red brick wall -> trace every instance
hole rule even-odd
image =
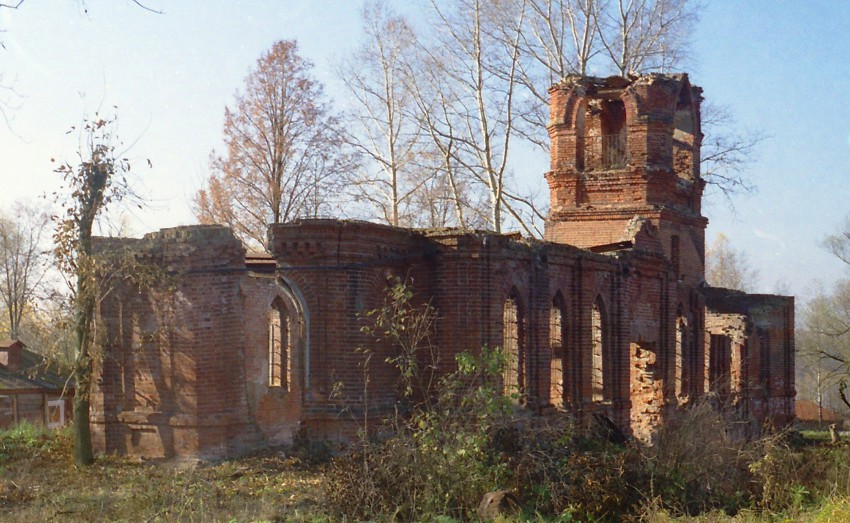
[[[153,289],[118,288],[101,304],[100,315],[106,331],[103,365],[95,384],[92,401],[94,443],[99,450],[159,457],[223,455],[256,439],[256,427],[248,420],[245,387],[242,305],[239,292],[244,277],[244,249],[227,228],[213,226],[197,226],[163,230],[132,242],[121,242],[139,251],[143,258],[174,273],[172,279]]]
[[[244,249],[227,229],[211,225],[167,229],[138,240],[102,241],[103,248],[129,247],[172,273],[172,279],[155,289],[118,288],[100,307],[106,350],[92,402],[96,446],[101,450],[170,458],[232,454],[255,445],[288,442],[299,429],[313,437],[348,438],[360,428],[372,428],[401,401],[398,370],[387,360],[397,355],[398,349],[363,332],[367,312],[382,306],[385,288],[400,279],[412,287],[417,303],[429,303],[437,312],[434,344],[438,374],[453,371],[457,353],[503,345],[503,303],[511,295],[517,303],[528,409],[561,406],[586,423],[598,412],[647,442],[670,413],[691,403],[709,387],[708,336],[719,333],[732,337],[729,356],[732,391],[755,421],[788,422],[793,414],[793,298],[742,295],[703,287],[706,219],[699,214],[703,183],[699,176],[699,90],[690,86],[686,76],[653,75],[634,81],[571,78],[551,90],[552,171],[546,175],[553,195],[545,242],[476,231],[444,230],[418,231],[356,221],[306,220],[269,227],[269,264],[246,261]],[[269,308],[278,297],[297,313],[289,389],[269,386]],[[617,95],[625,112],[629,160],[627,167],[604,171],[581,149],[586,138],[612,127],[603,111]],[[604,401],[594,401],[592,390],[592,309],[597,302],[604,311]],[[564,297],[562,384],[552,378],[551,309],[556,294]],[[685,322],[689,343],[683,348],[682,375],[688,385],[676,390],[676,322]],[[580,248],[625,241],[632,241],[631,249],[599,255]],[[673,127],[684,109],[697,116],[690,138]]]
[[[221,229],[187,228],[176,238],[167,231],[140,241],[137,246],[176,272],[172,290],[122,291],[102,306],[101,316],[113,337],[94,398],[96,437],[99,449],[161,457],[221,455],[256,444],[286,442],[301,427],[315,437],[339,438],[352,435],[366,417],[373,423],[392,410],[399,399],[397,370],[385,361],[396,354],[395,349],[362,333],[365,313],[382,305],[383,291],[397,276],[408,281],[419,300],[430,302],[439,314],[435,339],[441,372],[453,370],[455,354],[502,344],[502,307],[510,292],[515,292],[524,322],[526,392],[531,406],[547,406],[563,385],[551,382],[550,309],[559,291],[565,302],[564,406],[585,420],[598,411],[647,440],[670,412],[681,404],[673,388],[675,324],[679,309],[688,317],[694,339],[702,338],[701,298],[684,282],[677,282],[667,258],[641,250],[603,255],[556,243],[523,240],[494,234],[457,231],[418,232],[373,224],[323,220],[310,220],[271,228],[271,245],[278,262],[275,271],[261,274],[246,268],[241,247]],[[292,292],[304,310],[304,330],[294,346],[292,387],[287,392],[268,387],[268,306],[283,292]],[[591,391],[591,309],[597,298],[604,304],[608,327],[607,400],[594,403]],[[772,353],[772,411],[784,412],[788,399],[786,362]],[[692,356],[694,396],[705,381],[705,356],[697,350]],[[779,321],[771,336],[787,338],[788,325]],[[372,352],[367,368],[365,348]]]
[[[767,295],[751,295],[727,289],[708,289],[707,293],[706,336],[712,334],[729,336],[732,346],[732,377],[733,401],[743,409],[747,416],[760,421],[768,420],[779,426],[789,423],[794,418],[794,398],[796,393],[794,379],[794,300],[790,297]]]

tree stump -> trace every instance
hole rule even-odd
[[[519,512],[519,505],[515,496],[510,492],[506,490],[496,490],[498,491],[489,492],[484,495],[477,510],[477,514],[483,521],[491,521],[500,515],[511,514],[515,514]]]

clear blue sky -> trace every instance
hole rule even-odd
[[[0,52],[0,67],[5,83],[14,82],[19,108],[12,112],[11,130],[0,124],[0,205],[54,191],[59,184],[50,157],[73,160],[77,136],[65,132],[93,110],[118,106],[120,136],[128,143],[151,207],[135,213],[130,229],[136,234],[193,221],[188,202],[206,177],[209,151],[220,144],[223,110],[260,54],[276,40],[298,38],[303,55],[316,62],[316,73],[334,99],[343,95],[333,72],[333,60],[354,48],[360,33],[359,0],[308,0],[252,1],[148,0],[146,5],[164,10],[163,16],[143,11],[128,0],[86,0],[87,15],[76,0],[27,0],[17,11],[0,9],[0,37],[8,49]],[[723,231],[737,249],[744,250],[761,274],[759,290],[770,292],[780,280],[795,294],[805,295],[817,279],[826,285],[848,273],[818,245],[824,236],[837,230],[850,209],[850,22],[850,2],[839,0],[812,2],[710,0],[697,27],[689,73],[693,82],[703,87],[706,99],[729,107],[742,127],[762,130],[768,134],[748,175],[759,191],[734,198],[734,214],[722,197],[709,196],[703,211],[710,219],[708,239]],[[524,164],[523,181],[543,187],[547,158],[537,157]],[[414,2],[399,0],[389,3],[412,12]],[[150,159],[154,167],[147,170],[145,159]]]

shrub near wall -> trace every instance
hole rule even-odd
[[[433,390],[416,390],[415,383],[421,383],[419,362],[426,348],[433,311],[429,306],[411,306],[412,292],[399,281],[387,292],[384,307],[366,314],[364,332],[392,342],[401,355],[386,360],[398,368],[401,387],[411,404],[399,410],[410,413],[389,418],[383,431],[365,430],[357,448],[333,461],[327,475],[329,511],[339,516],[364,520],[383,519],[403,521],[427,520],[441,515],[470,520],[485,493],[503,488],[513,492],[526,512],[547,517],[586,521],[617,521],[636,516],[648,505],[676,514],[694,514],[714,508],[734,512],[758,496],[751,465],[761,456],[743,443],[726,436],[734,432],[726,416],[707,402],[700,402],[667,421],[654,446],[645,446],[636,441],[614,445],[598,433],[577,431],[566,413],[545,417],[530,415],[517,394],[502,394],[501,378],[506,361],[501,351],[483,348],[478,356],[463,353],[456,357],[457,371],[442,378]],[[368,439],[366,434],[385,433],[383,438]]]
[[[511,409],[510,399],[496,392],[491,370],[500,368],[501,352],[485,350],[478,359],[465,354],[458,358],[459,370],[441,380],[436,398],[427,408],[418,406],[409,417],[390,420],[392,435],[380,441],[362,441],[358,449],[335,460],[328,473],[329,508],[336,514],[361,519],[389,518],[401,521],[415,521],[441,514],[464,519],[472,516],[483,494],[505,484],[508,478],[506,462],[494,451],[493,436],[509,423]]]

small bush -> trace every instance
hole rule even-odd
[[[727,512],[734,513],[747,504],[753,494],[752,474],[748,467],[754,456],[751,446],[743,439],[730,437],[734,423],[706,399],[673,416],[663,425],[654,444],[643,449],[650,497],[659,500],[664,507],[672,512],[691,515],[714,509],[722,509]]]
[[[502,431],[511,410],[510,400],[497,393],[488,376],[501,356],[498,352],[483,350],[480,358],[463,355],[458,359],[459,370],[443,379],[434,402],[427,408],[416,408],[409,418],[391,420],[396,432],[382,441],[364,441],[357,450],[335,459],[328,473],[329,507],[335,514],[362,519],[371,519],[381,516],[393,519],[411,521],[440,516],[467,518],[472,515],[483,494],[505,483],[506,466],[493,452],[494,436]]]
[[[534,423],[524,423],[517,428],[517,438],[521,443],[513,453],[504,456],[513,472],[511,476],[511,488],[518,493],[521,501],[528,510],[548,516],[569,516],[569,521],[617,520],[619,515],[630,512],[642,499],[633,486],[640,483],[641,468],[640,455],[634,448],[614,444],[577,433],[569,419],[565,416]]]
[[[322,465],[330,462],[333,457],[334,449],[333,443],[325,439],[313,439],[303,428],[295,433],[291,447],[288,450],[288,454],[298,459],[302,462],[311,465]]]
[[[0,464],[6,461],[28,458],[48,457],[55,454],[70,443],[70,438],[67,430],[57,432],[42,426],[37,426],[25,421],[12,428],[0,432]]]
[[[750,463],[750,468],[761,487],[757,505],[764,510],[779,511],[806,507],[833,496],[850,496],[850,448],[843,445],[835,447],[827,445],[804,446],[794,445],[782,434],[764,439],[760,442],[761,452],[760,458]]]

